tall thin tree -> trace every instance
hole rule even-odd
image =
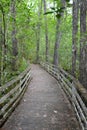
[[[2,62],[2,18],[0,16],[0,87],[2,83],[2,79],[1,81],[2,77],[1,79],[2,75],[2,71],[1,70],[2,64],[1,60]]]
[[[86,18],[87,14],[87,1],[85,0],[81,1],[80,2],[80,62],[79,66],[80,76],[80,80],[85,87],[87,88],[87,33],[86,35],[87,31],[87,25],[86,21],[87,17]]]
[[[1,40],[1,47],[0,45],[1,49],[1,67],[0,65],[1,69],[1,81],[2,83],[0,84],[3,84],[3,77],[4,75],[3,74],[6,67],[6,23],[5,16],[5,12],[3,4],[0,3],[1,19],[0,20],[0,32],[1,38],[0,36]]]
[[[61,32],[59,31],[60,23],[60,19],[57,20],[56,29],[56,38],[55,42],[54,51],[53,64],[57,66],[59,62],[59,59],[58,61],[59,57],[58,54],[58,50],[61,38]]]
[[[38,3],[38,21],[37,25],[36,36],[37,39],[36,44],[37,42],[36,51],[36,63],[39,63],[39,58],[40,44],[40,39],[41,35],[40,37],[41,33],[41,20],[42,6],[42,0]]]
[[[12,69],[13,71],[17,70],[17,61],[18,49],[18,45],[16,35],[17,31],[16,33],[16,0],[11,0],[11,10],[12,24],[12,36],[11,34],[12,38]]]
[[[49,57],[48,58],[49,55],[49,49],[48,36],[48,30],[47,17],[48,16],[44,15],[45,25],[45,34],[46,46],[46,60],[48,63]],[[48,12],[47,11],[47,7],[46,0],[43,0],[44,6],[44,13]]]
[[[72,13],[73,11],[72,20],[72,28],[73,26],[72,31],[72,73],[75,77],[76,73],[75,75],[76,69],[76,65],[77,55],[77,51],[78,37],[78,17],[79,9],[78,4],[78,0],[73,0],[73,8]]]
[[[57,17],[56,30],[55,41],[54,50],[53,63],[53,64],[57,66],[59,62],[58,48],[59,48],[61,37],[62,34],[60,28],[61,21],[64,15],[64,12],[61,12],[60,16],[61,15],[60,19],[59,17]],[[65,8],[65,0],[61,0],[60,3],[62,9],[62,7]],[[58,8],[58,2],[57,4],[57,8]],[[57,10],[58,10],[59,9],[57,9]]]

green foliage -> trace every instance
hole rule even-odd
[[[17,32],[16,36],[18,44],[18,49],[17,66],[17,71],[15,72],[13,72],[11,67],[12,61],[12,37],[12,25],[11,27],[12,22],[13,18],[12,20],[10,9],[10,0],[1,0],[0,3],[0,5],[2,5],[5,15],[6,27],[6,47],[7,51],[5,60],[3,64],[5,64],[5,67],[3,73],[2,71],[3,79],[4,83],[8,81],[16,76],[24,70],[28,65],[28,61],[32,63],[33,61],[35,64],[36,56],[36,50],[37,36],[38,32],[37,28],[38,22],[40,25],[40,29],[41,27],[40,34],[40,49],[39,56],[41,60],[45,60],[45,53],[46,49],[45,44],[45,32],[44,15],[46,15],[47,15],[48,34],[49,40],[49,61],[52,62],[53,62],[54,47],[56,31],[56,18],[59,19],[61,18],[63,12],[64,14],[65,10],[65,7],[62,7],[61,4],[60,0],[55,0],[55,7],[52,0],[47,0],[47,12],[44,14],[43,8],[42,6],[41,19],[40,17],[41,21],[38,19],[38,14],[39,6],[41,1],[39,0],[31,1],[25,0],[19,1],[21,0],[16,1],[16,28]],[[62,20],[60,29],[62,32],[62,37],[60,45],[58,52],[59,53],[59,57],[60,65],[67,70],[70,70],[71,68],[71,55],[72,55],[71,51],[72,45],[71,46],[72,40],[72,30],[71,32],[72,24],[71,26],[72,21],[71,14],[66,15],[65,13],[64,15],[64,19]],[[70,0],[66,0],[68,8],[70,4],[71,7],[70,3]],[[0,49],[0,60],[2,60],[2,52]],[[0,16],[2,16],[1,10],[0,12]],[[1,28],[1,23],[0,26]],[[3,31],[3,26],[2,29]],[[0,37],[1,39],[1,34]]]
[[[27,68],[28,64],[25,58],[24,57],[20,59],[19,62],[21,62],[17,65],[19,65],[19,72],[21,72],[25,70]]]
[[[55,13],[53,11],[49,11],[49,12],[44,13],[44,15]]]
[[[60,28],[62,32],[62,36],[60,45],[59,50],[59,60],[62,67],[66,70],[70,71],[71,70],[72,60],[72,19],[71,15],[68,15],[67,18],[63,19],[63,21],[61,25],[61,28]]]
[[[56,7],[58,8],[54,7],[51,7],[51,10],[53,11],[49,11],[45,13],[45,15],[50,14],[54,14],[58,19],[61,18],[62,14],[63,12],[64,14],[65,7]]]
[[[66,2],[70,2],[70,0],[66,0]]]

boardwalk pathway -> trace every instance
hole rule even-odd
[[[46,72],[37,65],[32,65],[32,74],[33,78],[23,98],[18,106],[8,120],[4,125],[2,128],[2,130],[80,130],[79,126],[75,117],[75,115],[68,100],[66,96],[59,86],[58,87],[57,81]]]

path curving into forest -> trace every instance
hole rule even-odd
[[[32,74],[33,78],[23,98],[20,103],[7,121],[2,128],[2,130],[80,130],[77,120],[70,104],[66,96],[63,91],[58,85],[56,80],[38,65],[32,65]]]

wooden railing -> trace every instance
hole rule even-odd
[[[70,101],[71,102],[74,109],[79,122],[82,129],[83,130],[87,130],[87,90],[83,87],[82,86],[79,82],[78,80],[77,80],[72,76],[65,71],[63,69],[52,64],[46,63],[40,62],[42,63],[40,63],[43,68],[47,71],[58,80],[58,84],[60,85],[67,95]]]
[[[0,128],[6,120],[10,115],[17,105],[22,97],[31,79],[31,75],[30,68],[27,68],[24,72],[14,79],[3,86],[0,87]]]

